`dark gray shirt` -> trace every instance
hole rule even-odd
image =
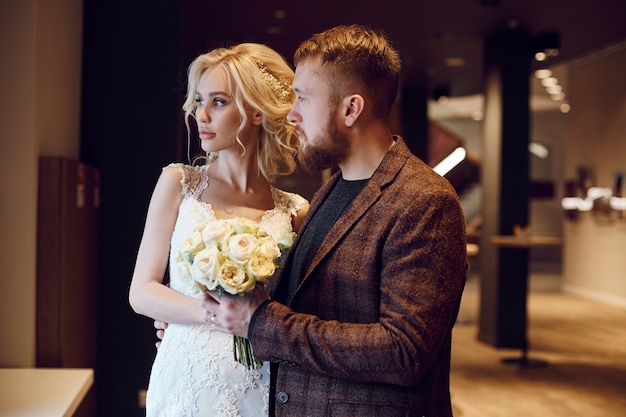
[[[288,300],[292,297],[305,274],[317,251],[331,228],[346,209],[365,186],[369,179],[352,181],[348,181],[340,178],[325,200],[314,214],[310,222],[306,228],[302,233],[298,245],[292,249],[294,251],[290,265],[286,265],[287,270],[284,272],[289,274],[289,289]]]

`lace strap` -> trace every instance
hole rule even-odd
[[[199,200],[200,195],[208,185],[209,180],[207,171],[208,165],[196,166],[192,166],[179,163],[175,163],[168,166],[177,167],[182,177],[181,179],[182,193],[185,197],[190,196]]]
[[[277,208],[288,213],[293,217],[295,217],[302,207],[307,201],[306,199],[298,194],[289,192],[275,188],[273,188],[273,191],[276,208]]]

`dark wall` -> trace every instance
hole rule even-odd
[[[163,166],[180,158],[179,153],[182,93],[186,64],[180,64],[180,2],[115,1],[84,2],[84,51],[81,144],[81,161],[99,168],[101,173],[100,245],[97,308],[97,362],[95,378],[99,416],[139,416],[145,413],[138,406],[138,390],[146,388],[151,364],[155,353],[152,321],[133,312],[127,301],[129,286],[151,192]]]

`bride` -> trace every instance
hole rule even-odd
[[[266,362],[260,369],[250,369],[233,359],[233,336],[214,331],[213,326],[205,321],[205,311],[202,307],[202,291],[194,282],[188,269],[178,267],[176,260],[179,244],[199,227],[212,220],[242,218],[253,220],[275,240],[297,229],[308,208],[307,200],[298,195],[277,189],[271,184],[277,176],[291,173],[295,168],[295,148],[298,139],[293,126],[286,119],[294,97],[291,87],[293,72],[283,58],[269,47],[260,44],[244,43],[228,48],[219,48],[197,57],[189,68],[187,95],[183,108],[189,132],[191,119],[195,120],[202,148],[207,154],[202,165],[171,164],[163,169],[152,195],[129,292],[129,301],[135,312],[169,324],[156,355],[149,381],[146,408],[148,417],[165,416],[169,417],[202,415],[256,417],[268,414],[269,388],[269,366]],[[163,285],[163,278],[169,262],[170,286]]]

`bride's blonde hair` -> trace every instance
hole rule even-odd
[[[298,140],[294,125],[288,122],[287,115],[291,108],[295,95],[291,88],[294,72],[282,56],[267,46],[255,43],[242,43],[228,48],[218,48],[197,57],[189,67],[187,93],[183,107],[188,133],[190,135],[189,117],[195,118],[197,104],[195,99],[200,78],[207,69],[219,66],[224,68],[232,96],[241,117],[241,122],[236,133],[237,143],[246,151],[238,136],[247,125],[250,110],[262,114],[262,129],[257,145],[257,159],[259,172],[271,183],[277,176],[291,174],[296,168],[295,156]],[[210,154],[208,160],[213,160],[217,155]]]

